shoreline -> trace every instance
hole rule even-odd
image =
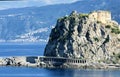
[[[51,63],[49,62],[40,61],[36,58],[40,56],[27,56],[29,57],[24,56],[20,56],[18,57],[0,57],[0,66],[13,66],[17,67],[15,66],[20,67],[29,67],[44,68],[57,68],[72,69],[105,69],[103,70],[110,69],[120,69],[120,64],[113,64],[99,63],[83,63],[85,64],[81,63],[64,63],[60,65]]]

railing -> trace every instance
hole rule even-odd
[[[58,63],[86,63],[86,60],[84,59],[79,59],[69,58],[57,57],[39,57],[38,60],[45,62]]]

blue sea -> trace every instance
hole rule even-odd
[[[0,43],[0,56],[42,56],[43,55],[44,49],[46,45],[45,43],[40,44],[42,43]]]
[[[84,70],[80,69],[55,69],[39,68],[23,67],[8,67],[0,66],[0,77],[120,77],[120,70],[92,70],[88,69]],[[47,44],[35,43],[0,43],[0,55],[1,57],[14,56],[42,56],[44,51],[45,45]]]

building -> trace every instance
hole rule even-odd
[[[96,21],[100,22],[104,24],[106,24],[111,21],[111,13],[108,11],[93,11],[95,12],[91,12],[89,15],[89,19],[93,20],[91,21]]]

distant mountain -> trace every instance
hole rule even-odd
[[[50,33],[51,29],[55,24],[57,19],[70,13],[71,11],[76,10],[81,13],[87,13],[96,10],[107,10],[111,11],[113,16],[111,17],[120,23],[120,4],[119,6],[120,2],[119,0],[82,0],[84,1],[80,1],[70,4],[62,4],[52,5],[40,7],[33,7],[21,8],[15,9],[1,10],[0,13],[0,40],[3,41],[30,41],[32,42],[44,40],[45,41],[47,40]],[[28,34],[27,36],[28,37],[24,38],[20,38],[24,35],[25,35]],[[31,39],[26,38],[31,37]],[[29,33],[33,33],[32,35]],[[41,30],[43,31],[38,31]],[[35,31],[35,35],[34,33]],[[46,30],[43,30],[44,29]]]

